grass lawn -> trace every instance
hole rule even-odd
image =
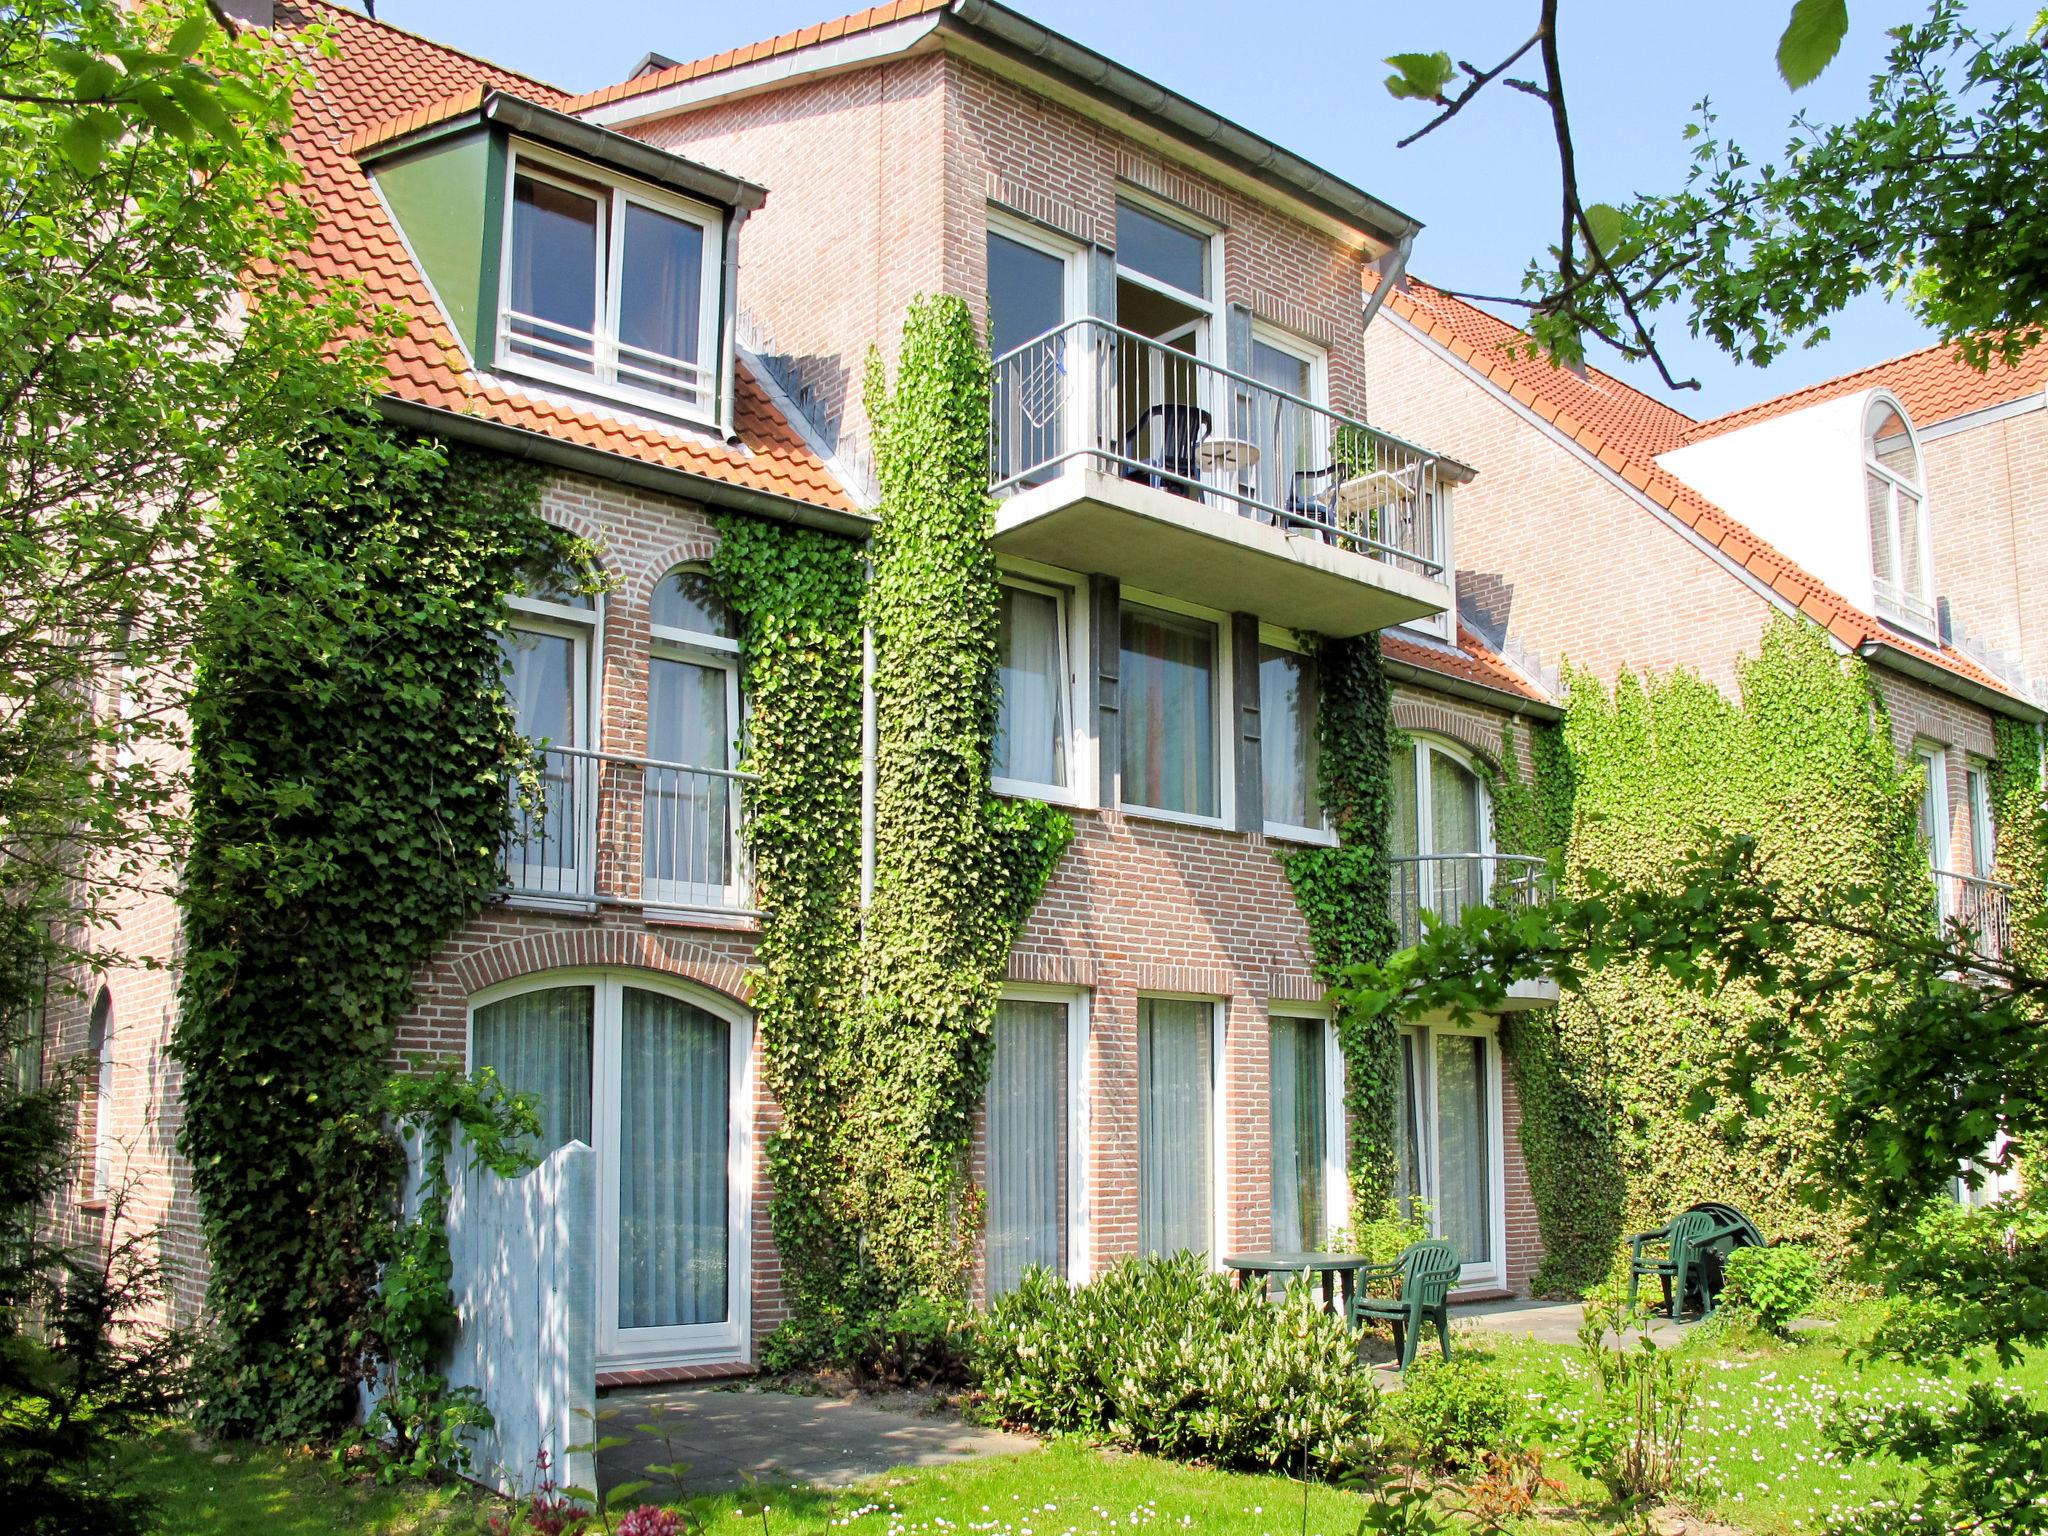
[[[764,1535],[870,1536],[1107,1536],[1145,1531],[1210,1533],[1226,1536],[1352,1536],[1366,1502],[1361,1494],[1319,1485],[1305,1490],[1287,1478],[1228,1474],[1059,1442],[1031,1454],[893,1474],[842,1495],[793,1490],[711,1500],[702,1509],[712,1536],[755,1536]],[[1938,1402],[1958,1392],[1965,1374],[1944,1380],[1887,1362],[1859,1363],[1846,1347],[1861,1341],[1873,1317],[1869,1309],[1852,1308],[1832,1326],[1785,1344],[1752,1333],[1692,1334],[1681,1348],[1703,1366],[1687,1456],[1699,1485],[1683,1502],[1697,1514],[1763,1536],[1815,1536],[1832,1511],[1892,1493],[1898,1470],[1867,1461],[1844,1464],[1830,1457],[1819,1428],[1831,1404],[1842,1398],[1876,1407],[1910,1401]],[[495,1504],[463,1489],[386,1489],[336,1477],[324,1460],[246,1446],[211,1447],[174,1425],[136,1449],[135,1475],[163,1501],[166,1536],[464,1536],[481,1530]],[[1576,1349],[1463,1330],[1456,1339],[1461,1357],[1490,1360],[1518,1397],[1581,1407],[1592,1399],[1593,1382]],[[2048,1395],[2048,1352],[2037,1352],[2002,1379],[2035,1395]],[[1549,1470],[1566,1481],[1570,1500],[1596,1510],[1600,1494],[1554,1459]],[[1576,1521],[1541,1524],[1529,1535],[1581,1529]]]

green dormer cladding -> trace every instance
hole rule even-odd
[[[356,150],[474,368],[710,427],[730,436],[737,238],[742,221],[766,199],[764,189],[635,140],[502,92],[491,92],[431,122],[403,128]]]

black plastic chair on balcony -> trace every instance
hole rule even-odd
[[[1342,466],[1333,464],[1319,469],[1299,470],[1292,473],[1285,501],[1285,507],[1291,521],[1299,519],[1295,525],[1319,536],[1326,542],[1335,542],[1337,493],[1347,474]]]
[[[1169,402],[1147,406],[1123,436],[1120,454],[1128,462],[1123,471],[1124,478],[1190,498],[1200,495],[1195,448],[1211,434],[1210,413],[1192,404]]]

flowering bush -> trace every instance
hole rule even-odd
[[[1368,1458],[1379,1401],[1378,1389],[1358,1365],[1354,1338],[1344,1321],[1321,1311],[1313,1287],[1298,1277],[1279,1306],[1269,1303],[1262,1290],[1241,1290],[1186,1253],[1124,1261],[1090,1284],[1075,1287],[1040,1267],[1027,1270],[1018,1288],[992,1306],[982,1327],[977,1364],[984,1405],[994,1417],[1046,1431],[1081,1433],[1134,1449],[1180,1459],[1203,1459],[1228,1467],[1342,1472]]]
[[[1723,1303],[1748,1308],[1766,1330],[1780,1334],[1790,1322],[1803,1315],[1819,1298],[1823,1285],[1818,1263],[1809,1249],[1787,1245],[1772,1247],[1744,1247],[1733,1250],[1725,1260],[1726,1285],[1722,1297]]]

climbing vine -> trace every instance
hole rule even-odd
[[[1995,877],[2010,887],[2011,933],[2019,958],[2038,968],[2044,959],[2041,948],[2043,910],[2048,907],[2048,814],[2043,810],[2042,747],[2039,728],[2001,715],[1995,719],[1995,758],[1990,766],[1989,783],[1996,837]]]
[[[1280,856],[1309,932],[1319,977],[1333,984],[1347,965],[1386,958],[1398,938],[1391,915],[1387,831],[1391,805],[1391,695],[1376,634],[1350,639],[1323,639],[1316,647],[1321,692],[1317,723],[1320,797],[1328,819],[1339,838],[1337,846],[1292,848]],[[1341,1011],[1335,1021],[1344,1062],[1350,1178],[1355,1223],[1378,1219],[1394,1199],[1396,1178],[1395,1124],[1399,1042],[1396,1019]]]
[[[1591,867],[1630,883],[1655,884],[1713,828],[1754,834],[1778,876],[1803,893],[1823,894],[1858,886],[1924,900],[1924,870],[1913,845],[1912,786],[1898,763],[1881,702],[1860,660],[1838,658],[1819,628],[1785,617],[1765,631],[1759,654],[1740,666],[1740,704],[1687,671],[1648,679],[1624,672],[1611,693],[1583,674],[1569,680],[1561,743],[1569,756],[1570,816],[1565,865],[1567,890]],[[1707,999],[1688,993],[1646,965],[1615,964],[1591,975],[1553,1011],[1513,1016],[1506,1041],[1522,1101],[1524,1151],[1546,1249],[1538,1288],[1574,1292],[1606,1276],[1623,1232],[1651,1227],[1692,1200],[1736,1198],[1771,1236],[1802,1239],[1839,1254],[1847,1237],[1842,1217],[1817,1214],[1797,1197],[1796,1183],[1828,1129],[1813,1077],[1763,1083],[1758,1107],[1692,1119],[1687,1112],[1727,1043],[1772,1020],[1773,1001],[1739,986]]]
[[[1500,764],[1479,761],[1492,806],[1495,846],[1503,852],[1532,855],[1556,860],[1562,856],[1571,832],[1574,776],[1561,725],[1546,721],[1533,722],[1528,729],[1528,774],[1521,772],[1524,750],[1514,718],[1502,720]]]
[[[860,549],[819,535],[727,519],[712,570],[738,616],[751,712],[746,763],[760,777],[746,831],[764,916],[754,1001],[783,1126],[770,1147],[777,1241],[800,1326],[855,1317],[909,1295],[960,1296],[979,1206],[964,1177],[974,1114],[987,1084],[994,1007],[1008,949],[1072,834],[1068,817],[1036,802],[997,800],[990,791],[999,614],[986,480],[987,362],[963,303],[935,298],[912,305],[894,389],[872,364],[868,386],[881,496],[864,582]],[[860,909],[860,669],[863,625],[872,639],[875,740],[872,896]]]
[[[746,838],[761,917],[752,999],[761,1039],[764,1081],[782,1112],[780,1126],[765,1148],[773,1185],[772,1223],[795,1310],[809,1317],[839,1303],[858,1268],[858,1251],[838,1220],[838,1129],[842,1105],[851,1091],[842,1031],[847,1000],[855,994],[860,872],[862,550],[842,537],[723,515],[711,572],[738,621],[748,715],[742,765],[759,778],[747,802]]]
[[[396,1151],[377,1114],[396,1022],[409,1003],[414,969],[492,894],[509,813],[505,782],[531,760],[502,695],[499,643],[507,593],[532,574],[575,562],[592,583],[585,549],[537,516],[539,472],[525,465],[391,431],[366,414],[337,420],[285,453],[247,463],[226,528],[226,573],[209,595],[195,652],[193,838],[181,893],[187,950],[171,1052],[183,1071],[181,1149],[189,1159],[209,1256],[213,1341],[204,1376],[205,1420],[216,1431],[275,1438],[318,1437],[349,1421],[368,1362],[364,1327],[399,1171]]]

